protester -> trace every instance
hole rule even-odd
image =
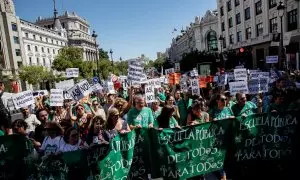
[[[91,112],[92,112],[94,116],[100,116],[104,119],[106,119],[106,114],[103,108],[98,102],[97,100],[93,100],[92,103],[88,103],[89,107],[90,105]]]
[[[65,107],[59,106],[55,108],[55,113],[52,119],[52,121],[54,121],[58,123],[59,123],[63,120],[66,119],[67,115],[67,111],[63,108]]]
[[[179,126],[177,121],[173,116],[173,112],[174,114],[175,110],[174,106],[167,105],[163,107],[161,113],[154,122],[154,127],[159,128],[180,128],[180,126]]]
[[[178,108],[175,104],[175,98],[173,96],[170,95],[166,96],[166,98],[165,105],[170,106],[172,106],[174,109],[174,113],[173,115],[175,119],[179,120],[180,118],[180,116]]]
[[[229,107],[226,106],[226,100],[227,100],[224,94],[218,94],[216,97],[217,107],[215,107],[212,109],[211,109],[209,113],[210,119],[216,121],[216,120],[220,120],[228,118],[234,118],[234,115],[232,111]]]
[[[27,122],[28,127],[26,129],[26,133],[29,134],[34,132],[36,127],[42,123],[37,119],[36,115],[32,114],[31,113],[29,108],[28,107],[24,107],[22,110],[25,120],[26,124]]]
[[[178,110],[180,115],[179,124],[181,126],[186,126],[187,122],[188,110],[191,106],[193,101],[192,101],[191,97],[190,99],[191,94],[188,90],[185,94],[183,99],[179,100],[178,105]]]
[[[121,98],[116,98],[115,100],[114,107],[117,108],[118,112],[119,110],[120,116],[123,120],[127,121],[127,114],[131,107],[130,103],[128,103],[125,99]]]
[[[59,147],[59,151],[62,152],[76,151],[77,150],[87,148],[88,146],[85,142],[80,139],[80,135],[77,129],[73,127],[71,127],[65,131],[62,144]]]
[[[111,139],[115,136],[116,136],[118,132],[123,133],[130,132],[130,129],[126,121],[121,118],[118,109],[114,108],[111,108],[108,112],[108,116],[106,124],[106,129],[109,133],[110,135],[109,139]]]
[[[75,116],[71,115],[72,125],[74,128],[78,129],[82,138],[86,137],[87,133],[88,133],[88,129],[90,122],[92,118],[92,115],[86,113],[83,105],[79,104],[75,107],[76,113],[77,115]]]
[[[152,101],[151,108],[153,114],[154,120],[154,122],[161,113],[162,109],[162,107],[160,107],[160,105],[159,100],[156,99],[153,103]]]
[[[209,114],[207,112],[203,111],[203,108],[205,104],[203,101],[200,101],[196,100],[193,104],[187,118],[187,125],[192,125],[201,124],[207,122],[209,122]]]
[[[39,142],[43,142],[43,141],[45,137],[45,130],[46,132],[45,126],[48,120],[48,111],[47,113],[46,109],[38,109],[38,112],[37,110],[36,115],[38,119],[38,120],[42,123],[35,128],[35,132],[33,136],[35,140]]]
[[[103,107],[104,110],[107,116],[108,113],[108,110],[112,107],[113,107],[115,100],[115,98],[116,94],[114,90],[111,90],[107,95],[107,101],[105,105]]]
[[[103,136],[105,129],[106,120],[104,119],[100,116],[95,116],[92,120],[87,137],[87,141],[86,141],[88,145],[102,144],[103,143],[107,144],[109,142],[105,140]]]
[[[8,134],[8,135],[13,133],[12,130],[11,117],[3,102],[2,97],[4,93],[5,89],[5,87],[4,82],[0,80],[0,118],[0,134]]]
[[[234,116],[238,117],[239,116],[247,117],[245,116],[251,115],[257,112],[257,105],[250,101],[247,101],[246,95],[243,93],[237,93],[236,96],[237,103],[236,104],[231,107],[233,108],[231,108],[234,115]]]

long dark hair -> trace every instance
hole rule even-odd
[[[174,107],[167,105],[168,106],[164,106],[162,109],[162,110],[161,114],[157,117],[157,120],[159,128],[169,128],[169,120],[172,116],[173,112],[175,111],[174,108]]]

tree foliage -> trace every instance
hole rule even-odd
[[[101,47],[99,50],[99,59],[109,59],[108,52],[103,50]]]
[[[20,69],[19,76],[21,80],[26,81],[30,84],[35,85],[36,85],[43,81],[49,81],[51,82],[56,80],[56,78],[52,70],[48,70],[42,66],[22,66]]]

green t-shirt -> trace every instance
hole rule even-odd
[[[231,109],[232,109],[234,116],[236,116],[237,117],[243,115],[241,114],[246,114],[247,116],[250,115],[255,114],[255,112],[257,108],[256,104],[252,103],[254,102],[248,101],[247,101],[243,107],[241,107],[237,104],[233,105]]]
[[[233,112],[232,111],[229,107],[225,107],[221,110],[217,109],[219,108],[214,108],[209,111],[209,114],[212,119],[220,120],[222,119],[226,119],[230,117],[230,116],[234,116]]]
[[[192,103],[192,99],[186,100],[182,99],[177,103],[179,104],[177,104],[180,116],[180,119],[179,124],[182,126],[186,126],[186,124],[188,113],[188,109],[191,107]]]
[[[129,125],[134,125],[132,126],[140,125],[144,128],[148,128],[149,124],[152,124],[154,121],[154,119],[151,108],[145,107],[140,111],[135,108],[131,108],[127,115],[127,120]]]
[[[161,101],[165,101],[166,99],[166,97],[164,93],[160,93],[159,92],[158,97]]]
[[[169,128],[175,128],[178,124],[177,120],[172,116],[169,120]],[[155,120],[153,125],[154,126],[152,127],[159,128],[159,125],[157,120]]]
[[[1,129],[0,132],[0,136],[4,136],[4,133]]]
[[[160,106],[159,109],[157,111],[153,112],[154,122],[157,118],[161,113],[162,108]]]
[[[231,107],[237,103],[235,102],[231,100],[230,99],[228,107],[231,108],[233,108]]]

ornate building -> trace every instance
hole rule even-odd
[[[184,30],[182,28],[181,32],[182,34],[173,39],[170,48],[168,48],[168,56],[171,62],[177,62],[181,60],[184,53],[190,52],[194,50],[203,51],[209,51],[211,52],[218,51],[218,31],[219,33],[218,26],[218,19],[217,12],[215,11],[208,10],[205,15],[201,18],[196,16],[193,23],[189,23],[191,25]]]
[[[66,11],[63,15],[56,17],[60,20],[62,28],[65,28],[67,32],[68,44],[69,46],[73,46],[83,48],[83,58],[88,61],[93,61],[97,60],[98,52],[98,46],[96,43],[96,38],[92,35],[91,35],[89,23],[83,18],[79,16],[74,12],[70,13]],[[54,19],[53,17],[47,18],[38,17],[36,24],[45,28],[51,29],[55,28],[54,27],[53,23]]]

